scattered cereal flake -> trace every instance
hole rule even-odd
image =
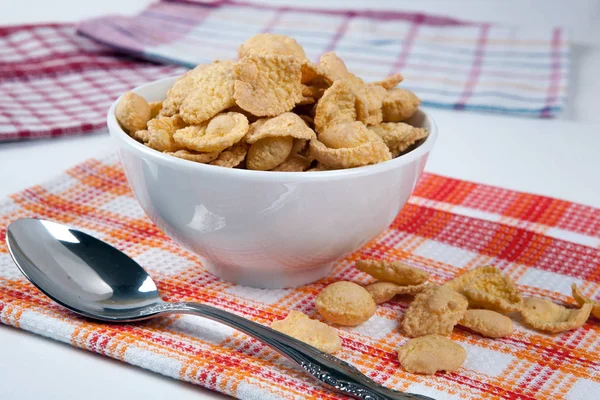
[[[383,120],[385,122],[399,122],[407,120],[415,114],[421,102],[419,98],[412,92],[406,89],[400,88],[393,88],[395,89],[388,90],[386,95],[383,100],[382,106]]]
[[[232,168],[238,166],[245,158],[247,154],[249,145],[242,141],[240,141],[231,147],[227,149],[220,153],[216,159],[210,162],[211,165],[215,165],[223,167]]]
[[[250,55],[241,59],[235,66],[235,73],[234,96],[236,103],[243,109],[257,116],[275,116],[291,110],[302,98],[301,73],[301,65],[298,59],[290,56],[270,55],[264,56]]]
[[[597,318],[600,319],[600,302],[592,299],[582,294],[579,289],[574,282],[572,285],[572,294],[576,302],[581,306],[585,303],[589,303],[592,304],[592,309],[591,313]]]
[[[466,352],[462,346],[443,336],[433,334],[417,338],[411,339],[403,346],[398,349],[398,357],[401,364],[407,372],[432,375],[439,371],[453,372],[459,369],[466,359]]]
[[[235,63],[232,61],[222,61],[211,65],[203,69],[199,74],[195,76],[194,85],[194,90],[187,95],[181,104],[180,109],[180,113],[185,122],[191,124],[199,124],[209,119],[228,108],[233,107],[235,103],[233,96],[234,81],[233,72]]]
[[[147,123],[151,117],[151,109],[147,101],[142,97],[132,92],[128,92],[123,94],[115,110],[116,117],[121,126],[127,133],[132,134],[140,130],[145,129]]]
[[[184,159],[190,161],[201,163],[208,163],[214,160],[219,156],[219,152],[203,153],[199,153],[191,152],[187,150],[178,150],[174,152],[165,152],[165,154]]]
[[[365,286],[365,288],[372,296],[376,304],[381,304],[390,301],[397,295],[414,295],[421,292],[427,288],[428,284],[426,283],[415,285],[404,286],[389,282],[378,282]]]
[[[584,303],[580,309],[568,309],[545,299],[534,297],[529,297],[524,300],[521,312],[524,322],[529,326],[538,330],[556,333],[578,328],[582,326],[587,320],[593,307],[591,303]]]
[[[196,90],[198,84],[201,80],[200,77],[205,69],[211,66],[211,64],[201,64],[189,71],[177,80],[172,87],[168,90],[166,99],[164,100],[160,114],[164,116],[172,116],[178,113],[181,105],[187,96],[195,90]]]
[[[336,329],[331,327],[324,323],[310,318],[302,312],[292,311],[282,320],[274,321],[271,324],[271,328],[308,344],[326,353],[334,353],[341,350],[341,342]]]
[[[463,293],[463,289],[466,284],[471,280],[476,277],[480,275],[490,273],[501,274],[501,271],[497,267],[493,266],[485,265],[487,266],[481,266],[465,272],[459,275],[453,279],[445,283],[444,285],[460,293]]]
[[[340,80],[333,83],[331,87],[327,89],[318,102],[315,111],[315,130],[319,133],[336,124],[347,122],[353,122],[357,120],[356,97],[349,84],[346,81]]]
[[[302,139],[309,140],[317,137],[315,133],[311,128],[309,128],[303,119],[297,115],[291,112],[287,112],[278,116],[261,121],[261,123],[254,123],[249,130],[248,134],[246,137],[246,142],[252,144],[266,137],[292,137],[298,139]]]
[[[286,161],[291,152],[293,145],[293,138],[289,136],[285,137],[266,137],[252,144],[249,149],[246,161],[247,168],[253,170],[271,170]]]
[[[220,152],[240,141],[248,132],[249,126],[247,118],[243,114],[232,112],[228,112],[216,116],[207,123],[189,126],[185,128],[177,130],[173,136],[174,140],[181,146],[199,152]]]
[[[176,115],[169,117],[160,116],[147,122],[147,125],[149,133],[149,140],[147,141],[147,145],[155,150],[169,152],[173,152],[181,149],[181,146],[175,141],[173,137],[176,131],[184,127],[185,123],[177,113]]]
[[[429,278],[429,272],[408,265],[400,261],[392,261],[369,259],[365,259],[363,260],[357,260],[355,265],[357,269],[368,274],[381,281],[395,283],[399,285],[418,285],[426,282]]]
[[[418,141],[428,136],[428,131],[423,128],[416,128],[410,125],[403,123],[382,123],[378,125],[370,126],[369,129],[381,137],[391,151],[393,157],[396,157]]]
[[[403,77],[400,73],[396,73],[396,74],[391,75],[380,81],[372,82],[368,84],[371,85],[376,85],[381,86],[387,90],[389,90],[393,88],[403,81]]]
[[[272,169],[272,171],[289,172],[300,172],[304,171],[308,169],[310,165],[310,161],[306,157],[296,154],[290,154],[287,159],[276,167]]]
[[[292,56],[301,59],[306,59],[305,53],[302,47],[298,44],[296,40],[288,36],[269,33],[261,33],[251,37],[238,47],[238,55],[240,59],[249,55],[275,55]]]
[[[356,326],[361,324],[371,318],[374,314],[376,310],[376,305],[370,294],[362,287],[352,282],[344,281],[340,281],[329,285],[321,291],[315,300],[315,305],[317,310],[323,318],[330,322],[347,326]]]
[[[381,138],[377,137],[378,140],[369,141],[363,144],[350,148],[331,149],[318,140],[314,139],[310,141],[310,157],[317,160],[326,167],[330,169],[346,168],[350,168],[379,163],[391,159],[391,153]]]
[[[434,334],[448,336],[452,333],[453,328],[464,315],[468,306],[467,298],[447,287],[431,285],[427,289],[416,295],[414,300],[409,307],[404,315],[402,326],[407,335],[411,337],[416,337]]]
[[[514,282],[511,278],[502,274],[493,273],[479,275],[471,280],[464,286],[463,291],[470,303],[478,308],[484,308],[504,313],[520,311],[522,303],[522,297],[521,293]]]
[[[510,318],[497,312],[483,309],[468,309],[465,314],[458,324],[465,327],[486,337],[497,338],[508,336],[513,333],[513,324]]]

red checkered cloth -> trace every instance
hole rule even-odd
[[[122,93],[143,83],[164,77],[183,73],[186,69],[181,67],[161,65],[133,59],[129,56],[120,55],[114,51],[91,40],[76,34],[74,25],[65,24],[45,24],[28,26],[0,27],[0,141],[67,135],[93,131],[104,128],[106,113],[110,104]]]
[[[356,258],[398,259],[429,272],[433,283],[442,283],[465,271],[483,265],[496,265],[514,280],[525,296],[540,296],[562,304],[576,306],[571,296],[571,283],[577,283],[586,296],[600,297],[600,209],[535,195],[522,193],[424,173],[410,200],[387,230],[355,253],[337,262],[329,276],[317,282],[294,289],[266,290],[238,286],[219,280],[204,269],[199,259],[165,236],[146,216],[134,198],[116,156],[101,160],[90,160],[67,171],[58,178],[17,193],[0,202],[0,237],[4,237],[8,223],[20,217],[40,217],[61,222],[95,235],[127,253],[149,271],[166,301],[197,301],[214,306],[266,325],[287,315],[291,309],[301,311],[313,318],[320,318],[314,307],[314,298],[327,284],[344,279],[364,285],[374,280],[354,267]],[[105,324],[82,319],[50,300],[25,279],[13,263],[4,242],[0,242],[0,322],[243,399],[333,399],[339,397],[304,374],[265,345],[227,327],[193,316],[169,316],[138,324]],[[408,340],[398,325],[411,299],[400,297],[378,306],[375,316],[356,328],[336,327],[342,341],[342,350],[335,354],[387,387],[424,394],[439,400],[522,399],[599,399],[600,387],[600,321],[591,318],[583,327],[558,334],[546,334],[528,328],[514,315],[515,329],[510,336],[492,340],[457,327],[450,337],[466,349],[467,361],[456,372],[426,376],[405,373],[398,362],[397,349]]]

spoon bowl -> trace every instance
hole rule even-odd
[[[430,399],[426,396],[403,393],[383,387],[367,377],[351,365],[289,336],[220,309],[194,302],[166,302],[161,299],[155,283],[141,266],[122,252],[102,241],[82,232],[54,222],[31,218],[15,220],[7,227],[6,240],[10,254],[20,270],[31,282],[50,298],[74,312],[90,318],[113,322],[135,321],[166,314],[179,313],[195,314],[227,325],[253,337],[281,353],[314,378],[343,394],[354,398],[378,400],[389,399]]]
[[[106,321],[129,321],[153,317],[152,310],[163,303],[154,282],[147,272],[135,261],[117,249],[89,235],[54,222],[37,219],[21,219],[11,223],[7,232],[7,242],[10,254],[21,271],[29,280],[50,298],[72,311],[85,316]]]

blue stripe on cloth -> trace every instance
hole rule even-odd
[[[538,116],[542,114],[546,111],[548,111],[552,113],[560,111],[560,107],[552,106],[553,107],[535,108],[520,108],[506,107],[478,105],[467,104],[463,106],[462,105],[445,103],[426,101],[424,101],[420,104],[425,107],[439,108],[453,110],[480,111],[498,113],[517,114],[529,116]]]

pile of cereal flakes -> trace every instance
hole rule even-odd
[[[442,285],[430,284],[428,272],[407,265],[399,261],[359,260],[355,263],[357,269],[374,277],[378,281],[365,287],[346,281],[336,282],[324,288],[315,299],[316,310],[326,322],[342,326],[357,326],[369,320],[376,313],[376,305],[392,300],[396,295],[413,295],[414,299],[405,313],[400,325],[404,333],[411,338],[398,351],[398,358],[403,368],[410,373],[433,374],[439,371],[456,371],[466,359],[466,353],[463,347],[448,338],[457,324],[472,332],[490,338],[500,338],[513,334],[513,321],[506,314],[514,316],[520,313],[523,323],[534,329],[547,332],[556,333],[578,328],[585,323],[591,314],[600,320],[600,303],[582,295],[574,283],[572,287],[573,296],[580,308],[570,309],[538,297],[524,298],[512,279],[493,266],[482,266],[466,272]],[[322,322],[311,319],[301,312],[291,311],[285,319],[272,322],[271,327],[326,352],[331,353],[341,350],[341,342],[336,329]]]
[[[123,95],[116,109],[117,120],[128,134],[152,149],[191,161],[233,168],[297,172],[351,168],[382,162],[407,152],[428,135],[427,130],[403,123],[415,114],[421,102],[410,90],[395,87],[404,79],[398,73],[378,82],[368,83],[347,70],[344,62],[333,53],[322,54],[318,66],[309,61],[300,45],[290,37],[272,34],[257,34],[241,45],[238,50],[239,61],[216,61],[212,64],[199,65],[177,80],[168,92],[165,101],[149,102],[130,91]]]

